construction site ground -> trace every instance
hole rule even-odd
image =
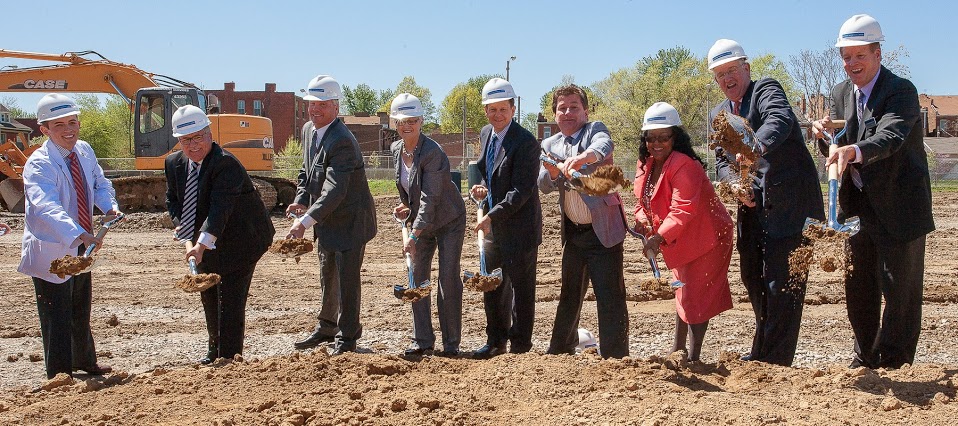
[[[466,290],[463,303],[463,357],[402,358],[411,334],[411,307],[393,297],[392,286],[406,282],[398,227],[389,215],[398,197],[378,196],[379,233],[367,247],[362,282],[362,320],[364,328],[358,353],[329,357],[325,348],[297,352],[291,343],[306,336],[313,326],[320,298],[316,254],[305,255],[299,263],[267,253],[258,265],[248,300],[246,345],[242,359],[218,361],[207,367],[195,362],[205,354],[206,331],[199,296],[172,287],[187,271],[182,248],[174,243],[166,214],[132,213],[129,221],[108,235],[95,267],[92,324],[100,362],[114,366],[114,373],[99,378],[77,374],[74,380],[46,381],[32,280],[17,272],[23,216],[0,212],[0,220],[13,225],[14,233],[0,238],[0,269],[4,274],[0,313],[0,424],[33,424],[360,425],[486,425],[509,424],[548,425],[585,424],[633,425],[803,424],[814,425],[899,424],[950,425],[958,415],[958,219],[958,192],[934,193],[936,231],[928,235],[922,328],[915,365],[892,371],[847,368],[852,356],[852,335],[846,315],[840,272],[811,271],[797,356],[793,368],[737,360],[750,346],[755,321],[739,276],[737,254],[729,271],[735,307],[711,320],[701,362],[690,364],[670,354],[675,313],[670,291],[641,291],[639,284],[652,276],[635,239],[627,239],[625,268],[629,302],[631,358],[607,361],[593,354],[545,356],[559,294],[561,248],[556,196],[543,196],[544,240],[539,250],[534,352],[520,355],[507,354],[485,361],[468,359],[468,352],[484,344],[484,319],[481,294]],[[474,236],[467,230],[461,267],[472,270],[479,268]],[[597,333],[596,306],[590,290],[580,324]],[[276,212],[277,239],[284,235],[290,223]],[[634,198],[626,193],[626,204],[634,207]]]

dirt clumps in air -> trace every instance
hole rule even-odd
[[[807,242],[794,251],[789,257],[789,273],[794,276],[801,276],[808,273],[812,266],[816,265],[825,272],[845,271],[851,269],[850,254],[846,248],[846,241],[850,235],[819,224],[809,224],[803,232],[803,236]]]
[[[597,196],[602,196],[630,186],[631,182],[625,179],[623,170],[618,166],[613,164],[601,165],[592,173],[581,178],[580,179],[582,186],[581,190],[588,195]]]
[[[737,163],[739,176],[738,180],[731,182],[721,182],[716,185],[716,193],[724,203],[737,203],[740,196],[747,196],[751,187],[752,179],[750,175],[759,157],[752,147],[745,143],[746,139],[754,140],[754,134],[745,121],[740,117],[726,115],[725,111],[720,111],[713,120],[712,125],[715,132],[710,135],[709,149],[714,149],[720,147],[734,158],[738,159]],[[728,120],[737,120],[741,131]]]
[[[93,257],[79,256],[73,256],[67,255],[62,258],[53,260],[49,272],[55,274],[61,279],[68,275],[74,275],[82,272],[93,265],[95,259]]]
[[[284,239],[275,241],[267,250],[271,253],[278,254],[286,258],[293,258],[298,264],[301,256],[312,251],[314,248],[312,241],[304,238],[294,238],[290,239]]]

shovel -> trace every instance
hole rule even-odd
[[[492,271],[491,273],[487,272],[486,261],[483,244],[484,238],[484,232],[478,229],[477,236],[477,243],[479,251],[480,263],[479,277],[484,277],[491,282],[490,285],[492,287],[484,291],[490,291],[495,289],[501,284],[502,276],[502,269],[498,268]],[[470,198],[477,206],[477,223],[481,222],[483,215],[481,207],[481,201],[476,199],[470,193]],[[468,281],[478,275],[467,270],[463,272],[463,281]]]
[[[174,284],[175,286],[187,292],[200,292],[218,284],[221,280],[221,275],[213,273],[198,273],[196,259],[193,255],[188,258],[189,274]],[[189,251],[191,243],[187,240],[182,240]]]
[[[803,231],[814,225],[823,228],[828,228],[851,236],[856,234],[860,229],[860,220],[857,216],[846,219],[844,224],[839,223],[837,217],[838,175],[838,163],[833,163],[828,168],[828,194],[827,217],[827,225],[813,218],[807,218],[803,227]],[[826,140],[829,141],[829,155],[832,155],[837,149],[837,139],[845,133],[847,129],[844,120],[836,120],[831,122],[829,128],[842,128],[834,137],[830,136],[827,132],[823,133]]]
[[[56,274],[61,278],[67,275],[76,275],[90,271],[95,263],[95,259],[92,256],[98,244],[94,243],[89,245],[82,256],[75,257],[68,255],[62,258],[54,260],[51,264],[50,272]],[[125,218],[124,213],[118,213],[113,219],[102,222],[101,226],[95,237],[102,241],[108,231]]]
[[[422,289],[430,286],[429,280],[427,279],[417,285],[414,280],[414,268],[411,256],[408,252],[405,255],[405,261],[407,269],[408,281],[408,286],[398,285],[393,285],[394,295],[397,299],[413,302],[420,300],[424,295],[410,293],[410,290]],[[400,219],[394,212],[393,217],[401,226],[402,230],[402,237],[403,245],[409,238],[409,231],[405,220]]]
[[[628,186],[631,182],[625,181],[621,168],[612,164],[607,164],[598,166],[591,174],[587,175],[582,174],[581,171],[572,171],[571,179],[565,181],[567,188],[592,196],[602,196],[614,193]],[[545,163],[558,167],[558,163],[565,160],[558,160],[546,152],[540,153],[540,160]],[[589,165],[583,165],[580,170],[584,169]]]
[[[650,250],[645,252],[645,254],[648,259],[654,278],[661,279],[661,273],[658,267],[655,252]],[[642,242],[644,247],[648,241],[644,235],[636,231],[630,227],[627,221],[624,206],[620,210],[622,213],[622,220],[628,233],[634,237],[639,238]]]

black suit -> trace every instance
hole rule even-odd
[[[374,237],[377,231],[374,202],[369,189],[362,154],[354,136],[338,117],[327,128],[316,149],[310,151],[309,144],[314,134],[313,123],[307,123],[303,128],[304,157],[313,159],[300,170],[295,203],[308,206],[306,214],[315,220],[314,236],[317,240],[320,259],[320,279],[323,290],[323,307],[314,333],[322,333],[327,329],[337,329],[336,346],[345,350],[354,350],[362,331],[359,315],[360,305],[360,275],[366,243]],[[335,328],[330,324],[335,317]]]
[[[537,184],[539,165],[539,144],[531,133],[513,121],[510,125],[495,157],[490,159],[485,153],[493,133],[493,127],[487,124],[481,131],[482,153],[478,160],[478,166],[484,186],[491,187],[492,207],[484,203],[484,211],[491,219],[491,233],[486,240],[487,267],[491,270],[499,267],[503,268],[503,282],[497,289],[484,294],[484,304],[487,321],[486,332],[488,346],[500,346],[510,339],[512,352],[525,352],[531,348],[534,319],[537,251],[542,239],[542,216]],[[486,166],[488,161],[494,161],[492,176],[487,176]]]
[[[860,149],[862,158],[843,173],[839,196],[841,220],[857,215],[861,220],[861,231],[849,239],[853,266],[846,278],[846,301],[849,317],[855,336],[855,350],[858,362],[865,366],[897,368],[906,363],[913,363],[920,331],[925,244],[926,234],[934,230],[929,173],[924,148],[918,96],[915,85],[882,67],[864,109],[861,126],[856,109],[855,87],[850,79],[838,84],[832,91],[831,119],[847,119],[847,132],[836,141],[841,146],[856,144]],[[852,181],[852,168],[860,173],[863,185],[859,190]],[[821,140],[819,148],[826,154],[828,146]],[[883,313],[881,307],[882,295],[887,303]]]
[[[791,365],[797,345],[808,273],[797,276],[789,273],[788,256],[802,244],[802,228],[807,217],[824,220],[823,198],[814,161],[805,145],[799,123],[780,84],[771,78],[751,82],[741,102],[740,112],[754,131],[762,153],[753,172],[752,188],[756,205],[752,208],[739,203],[737,218],[737,248],[740,254],[741,275],[756,317],[756,328],[750,355],[751,359],[782,365]],[[716,148],[717,175],[721,181],[736,181],[739,175],[734,157]],[[732,112],[731,103],[726,99],[711,111],[710,120],[721,111]]]
[[[268,214],[245,169],[234,156],[213,143],[211,150],[202,161],[199,173],[195,231],[190,241],[195,245],[201,233],[206,232],[216,237],[215,249],[205,251],[197,269],[202,273],[217,273],[223,278],[219,284],[201,293],[209,335],[209,358],[229,358],[242,353],[245,328],[245,309],[249,288],[256,263],[269,246],[275,232]],[[178,225],[184,201],[189,159],[180,150],[166,158],[165,165],[168,213]]]

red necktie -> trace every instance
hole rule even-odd
[[[70,162],[70,168],[76,194],[77,194],[77,205],[79,223],[84,229],[88,233],[92,232],[92,221],[91,212],[88,203],[86,191],[85,187],[83,183],[82,170],[75,152],[71,152],[67,157]]]
[[[738,116],[741,116],[740,111],[740,106],[741,102],[733,102],[733,113]]]

